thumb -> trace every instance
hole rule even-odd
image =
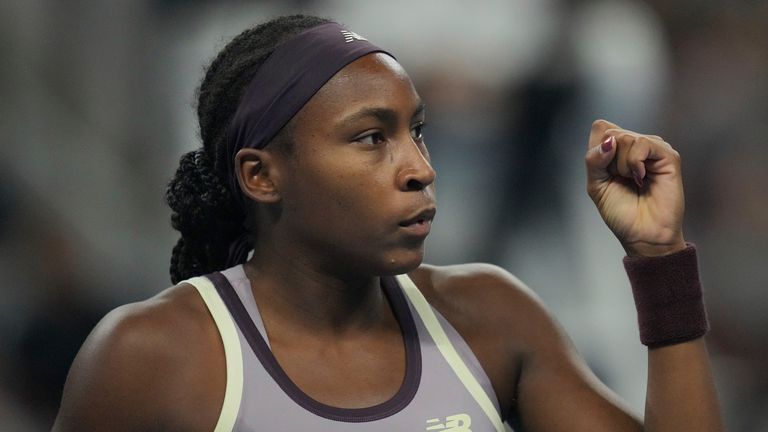
[[[588,184],[592,184],[596,182],[602,182],[611,178],[608,168],[615,155],[617,146],[615,137],[609,136],[598,145],[591,147],[586,154],[585,159],[587,170],[587,178]]]

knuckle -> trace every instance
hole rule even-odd
[[[670,153],[673,158],[676,162],[680,163],[682,159],[681,156],[681,154],[676,150],[672,148],[670,148]]]
[[[593,120],[591,127],[592,131],[605,129],[608,125],[608,122],[602,119],[598,119],[594,121]]]
[[[610,134],[615,137],[619,152],[621,153],[626,152],[635,141],[635,136],[624,130],[616,129]]]

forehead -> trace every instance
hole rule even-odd
[[[297,117],[304,117],[319,123],[321,119],[330,120],[364,108],[375,107],[383,107],[399,110],[409,111],[406,115],[411,116],[413,108],[421,101],[408,75],[401,65],[391,57],[382,53],[373,53],[364,56],[351,63],[335,74],[310,100],[302,109]]]

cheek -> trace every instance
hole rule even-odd
[[[339,156],[337,157],[319,158],[317,162],[302,168],[302,175],[298,178],[294,199],[304,217],[327,227],[338,226],[342,229],[353,230],[365,223],[375,221],[386,201],[387,186],[390,182],[387,175],[381,172],[381,168],[367,161],[355,160]]]

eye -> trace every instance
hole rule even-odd
[[[374,133],[369,133],[354,139],[356,140],[354,141],[364,144],[372,146],[378,145],[385,141],[384,135],[380,132],[372,132]]]
[[[411,136],[414,140],[418,141],[422,141],[424,139],[423,134],[423,130],[425,126],[425,123],[421,122],[423,123],[419,123],[412,127],[411,132]]]

